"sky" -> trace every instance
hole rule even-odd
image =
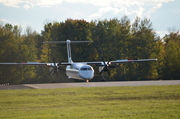
[[[3,24],[8,23],[21,26],[24,31],[28,26],[41,34],[41,30],[44,30],[44,24],[55,21],[62,22],[69,18],[74,19],[83,19],[88,21],[95,20],[102,20],[106,19],[109,20],[115,18],[121,19],[123,16],[127,16],[130,20],[132,24],[137,16],[142,19],[147,18],[151,20],[153,26],[152,26],[154,30],[161,38],[170,31],[176,31],[180,30],[180,0],[0,0],[0,23]]]

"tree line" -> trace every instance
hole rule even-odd
[[[68,39],[73,41],[76,40],[83,41],[81,40],[93,41],[93,43],[83,44],[71,44],[72,58],[74,62],[98,61],[102,61],[102,55],[107,60],[113,57],[113,60],[122,59],[144,59],[157,58],[159,61],[132,63],[122,63],[116,65],[116,68],[110,70],[112,76],[105,75],[106,79],[115,81],[130,80],[146,80],[169,79],[180,79],[180,36],[179,32],[172,32],[165,35],[161,40],[152,27],[152,22],[148,19],[140,19],[138,16],[132,23],[126,15],[120,19],[100,20],[96,20],[89,22],[82,20],[67,19],[63,22],[50,22],[45,24],[43,29],[40,34],[28,27],[26,28],[26,32],[22,35],[22,29],[16,25],[14,25],[7,23],[4,25],[0,25],[0,62],[53,62],[52,58],[56,58],[56,62],[60,62],[62,61],[67,62],[67,57],[66,44],[43,44],[44,41],[64,41]],[[0,83],[9,83],[13,84],[26,83],[42,83],[51,82],[52,80],[50,73],[49,67],[24,66],[10,65],[0,65]],[[60,72],[60,76],[57,82],[69,82],[62,69]],[[97,66],[93,66],[96,73],[92,81],[99,81],[101,77],[100,77]]]

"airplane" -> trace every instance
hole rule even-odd
[[[62,65],[66,65],[66,74],[69,79],[76,79],[83,80],[87,82],[89,82],[94,76],[94,72],[95,74],[93,67],[90,65],[95,65],[99,67],[99,74],[101,74],[103,80],[105,81],[103,73],[106,72],[107,72],[110,77],[109,67],[110,68],[115,68],[115,66],[110,65],[113,64],[126,63],[151,61],[155,61],[158,59],[126,59],[120,60],[112,61],[111,62],[112,58],[107,61],[106,62],[102,56],[102,61],[88,62],[73,62],[71,54],[71,44],[74,43],[91,43],[94,41],[75,41],[67,40],[65,41],[56,41],[42,42],[45,44],[57,44],[66,43],[67,45],[67,50],[68,62],[65,62],[55,63],[55,59],[53,57],[53,63],[46,63],[32,62],[28,62],[10,63],[0,63],[0,65],[34,65],[38,66],[38,65],[42,66],[46,66],[51,67],[51,72],[50,70],[51,75],[58,73],[58,71]]]

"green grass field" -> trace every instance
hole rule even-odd
[[[103,118],[108,119],[125,119],[129,118],[136,119],[180,119],[180,85],[174,85],[172,86],[138,86],[116,87],[104,87],[82,88],[72,88],[50,89],[36,89],[14,90],[0,90],[0,119],[82,119],[99,119]]]

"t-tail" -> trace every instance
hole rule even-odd
[[[73,63],[71,53],[71,48],[70,44],[73,43],[90,43],[94,41],[73,41],[67,40],[65,41],[56,41],[42,42],[45,44],[56,44],[67,43],[67,51],[68,59],[68,63]]]

